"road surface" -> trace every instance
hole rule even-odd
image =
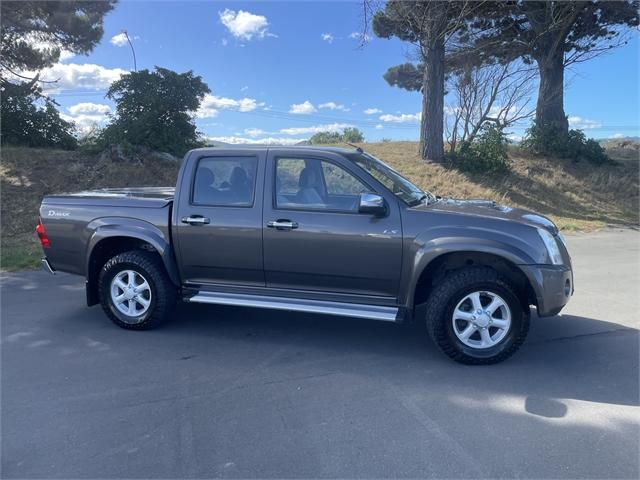
[[[128,332],[110,324],[99,307],[84,307],[83,278],[30,271],[2,276],[1,322],[2,478],[305,477],[414,477],[639,478],[639,301],[640,233],[628,230],[568,237],[575,264],[576,294],[562,316],[532,320],[531,334],[522,349],[508,362],[490,367],[467,367],[449,361],[414,328],[380,322],[240,308],[182,304],[172,324],[151,332]]]

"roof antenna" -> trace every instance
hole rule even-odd
[[[358,146],[348,142],[342,142],[344,143],[354,148],[355,148],[358,153],[362,153],[364,152],[362,148]]]

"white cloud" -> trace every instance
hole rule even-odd
[[[222,142],[232,144],[250,144],[273,145],[294,145],[307,139],[304,138],[299,138],[295,139],[291,138],[271,137],[257,138],[249,138],[238,136],[223,136],[219,137],[207,137],[207,140],[215,142]]]
[[[257,102],[255,99],[250,98],[234,99],[226,97],[221,97],[210,94],[206,94],[201,103],[199,108],[196,113],[196,118],[211,118],[216,116],[220,110],[236,110],[242,112],[250,112],[265,104]]]
[[[128,43],[126,34],[124,32],[113,36],[110,40],[110,43],[115,46],[120,47],[124,46]]]
[[[250,137],[254,138],[263,135],[267,134],[267,132],[261,129],[257,128],[249,128],[244,130],[244,133]]]
[[[360,32],[357,32],[353,31],[349,36],[349,38],[354,39],[358,39],[356,40],[367,42],[370,40],[370,36],[366,34],[364,34]]]
[[[323,40],[329,43],[329,44],[333,43],[334,39],[335,39],[333,35],[330,33],[323,33],[321,36],[322,40]]]
[[[300,104],[292,104],[290,107],[289,113],[298,114],[309,114],[313,113],[317,111],[316,107],[310,102],[307,100]]]
[[[83,102],[68,107],[69,115],[62,113],[60,114],[63,119],[74,123],[79,133],[83,134],[87,133],[94,128],[103,125],[108,120],[108,116],[111,112],[110,106],[105,104],[99,104],[88,102]]]
[[[124,74],[129,73],[128,71],[118,68],[109,68],[94,64],[58,63],[41,71],[40,79],[44,80],[58,82],[44,85],[45,90],[50,92],[54,91],[86,89],[95,90],[102,90],[107,88]],[[36,72],[21,72],[23,75],[34,76]]]
[[[626,135],[622,133],[616,133],[612,135],[611,138],[616,139],[626,138],[625,137]]]
[[[384,128],[385,127],[381,124],[377,124],[375,127],[375,129],[380,130]]]
[[[104,104],[99,104],[88,102],[82,102],[69,107],[68,106],[68,111],[73,115],[86,115],[103,117],[104,116],[111,112],[111,106]]]
[[[569,126],[574,129],[581,129],[579,130],[600,128],[602,123],[592,120],[583,118],[579,116],[570,116],[568,118]]]
[[[341,104],[337,104],[334,102],[327,102],[319,105],[319,108],[322,109],[338,110],[348,112],[350,109]]]
[[[365,110],[364,109],[364,113],[368,115],[379,114],[377,113],[382,113],[382,110],[381,110],[377,108],[369,108]]]
[[[397,115],[389,114],[381,115],[379,118],[380,120],[385,122],[400,123],[416,123],[420,121],[421,117],[421,113],[417,113],[415,114],[401,114]]]
[[[249,87],[247,86],[243,86],[240,90],[240,91],[244,91],[243,92],[249,89]]]
[[[298,135],[311,134],[321,132],[337,132],[342,131],[346,128],[355,127],[351,124],[339,123],[329,124],[319,125],[307,127],[298,127],[284,128],[279,130],[279,132],[284,134],[291,135]]]
[[[277,37],[268,31],[269,24],[266,17],[261,15],[257,15],[241,10],[237,11],[226,9],[218,14],[221,22],[235,38],[250,41],[253,37],[261,39],[267,36]]]
[[[221,43],[222,46],[227,46],[228,44],[228,40],[226,38],[222,38]]]

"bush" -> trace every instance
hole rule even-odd
[[[560,126],[553,124],[540,126],[535,123],[526,131],[526,135],[521,144],[522,148],[536,155],[552,156],[569,159],[576,161],[587,161],[596,165],[600,165],[613,162],[606,154],[605,151],[597,141],[592,139],[587,139],[583,132],[579,130],[570,130],[566,134]]]
[[[324,144],[347,143],[359,143],[364,142],[364,135],[360,130],[354,127],[344,128],[343,133],[325,131],[314,134],[308,141],[312,144]]]
[[[64,149],[74,149],[78,146],[76,139],[73,135],[74,129],[73,124],[62,119],[56,107],[58,104],[51,98],[44,95],[40,87],[34,82],[13,83],[2,79],[0,83],[0,112],[2,121],[0,123],[0,137],[2,145],[8,144],[35,147],[54,147]]]
[[[211,92],[200,76],[194,75],[192,71],[180,74],[171,70],[155,66],[155,71],[143,70],[126,74],[110,86],[106,96],[115,101],[117,114],[101,133],[100,142],[105,147],[112,145],[128,145],[142,146],[180,156],[190,149],[200,145],[192,113],[197,110],[206,93]]]
[[[342,141],[348,143],[359,143],[364,142],[364,136],[362,132],[358,129],[354,127],[344,129],[342,137]]]
[[[491,172],[504,172],[509,170],[509,161],[507,149],[507,140],[503,131],[499,128],[492,124],[486,124],[479,135],[471,142],[463,142],[458,150],[447,154],[453,165],[463,171],[480,173]]]

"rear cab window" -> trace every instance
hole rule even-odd
[[[206,157],[199,159],[196,169],[192,186],[191,203],[197,205],[250,207],[254,205],[256,174],[258,158],[253,156],[232,157]]]

